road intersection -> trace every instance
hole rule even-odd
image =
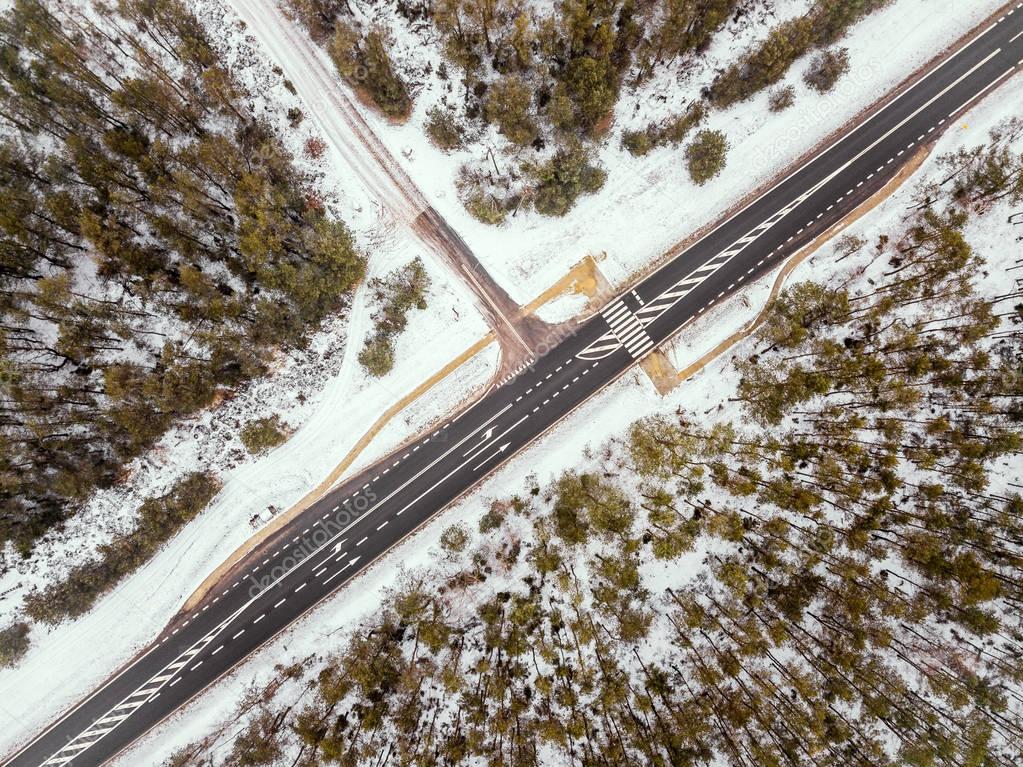
[[[438,428],[351,479],[313,505],[235,569],[235,573],[190,612],[173,622],[145,652],[4,763],[13,767],[100,765],[222,676],[502,464],[633,367],[641,359],[739,286],[764,274],[835,223],[888,182],[918,146],[928,144],[965,109],[1023,66],[1023,3],[878,110],[652,274],[625,290],[566,337],[551,338],[551,349]]]

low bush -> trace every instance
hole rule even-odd
[[[783,22],[772,29],[765,40],[745,54],[717,77],[709,88],[709,97],[716,106],[723,108],[747,99],[764,88],[780,80],[796,60],[813,49],[831,45],[843,36],[848,28],[869,14],[889,4],[891,0],[817,0],[808,14]]]
[[[832,90],[837,82],[850,69],[848,49],[843,48],[824,51],[815,56],[803,77],[805,83],[819,93],[826,93]]]
[[[725,166],[729,146],[725,136],[721,131],[704,130],[697,134],[693,141],[686,147],[686,160],[689,173],[694,183],[701,186],[718,175]]]
[[[369,283],[374,292],[378,307],[373,316],[375,331],[366,342],[359,355],[359,362],[369,374],[375,377],[381,377],[391,370],[394,364],[394,337],[403,332],[407,324],[407,315],[413,308],[421,310],[427,308],[426,293],[430,284],[430,278],[421,259],[417,257],[403,267],[390,272],[385,278],[376,278]]]
[[[359,363],[372,377],[382,377],[393,369],[394,361],[394,345],[390,336],[383,333],[375,333],[367,341],[358,356]]]
[[[507,219],[507,210],[493,196],[482,193],[478,193],[468,198],[465,203],[466,210],[475,218],[483,223],[491,225],[500,225]]]
[[[450,526],[443,531],[440,538],[440,544],[444,551],[451,555],[464,551],[469,541],[469,535],[467,530],[463,526],[455,524]]]
[[[602,187],[606,178],[606,172],[598,166],[592,164],[588,153],[577,143],[559,151],[545,163],[531,168],[536,184],[534,207],[540,214],[551,216],[563,216],[570,210],[580,195],[595,193]]]
[[[676,146],[681,143],[692,130],[704,121],[706,114],[706,108],[702,102],[696,102],[680,115],[676,116],[661,124],[650,123],[644,130],[636,131],[625,131],[622,136],[622,146],[635,156],[642,156],[658,146],[667,145]]]
[[[790,85],[774,89],[769,95],[768,100],[769,109],[773,113],[779,113],[791,107],[795,101],[795,88]]]
[[[30,645],[29,633],[31,628],[27,622],[19,620],[0,631],[0,668],[10,668],[17,664],[27,651]]]
[[[329,52],[339,73],[352,86],[366,93],[381,111],[387,116],[402,119],[407,118],[411,111],[412,103],[405,81],[397,74],[388,52],[389,41],[384,30],[374,26],[364,35],[352,25],[339,19],[335,24],[334,33],[329,46]]]
[[[433,144],[444,151],[451,151],[463,147],[463,128],[459,123],[450,110],[435,105],[427,113],[427,118],[425,126],[426,131]]]
[[[288,435],[286,427],[276,415],[253,421],[245,425],[240,432],[241,441],[251,454],[256,455],[264,453],[286,441]]]

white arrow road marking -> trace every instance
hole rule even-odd
[[[323,584],[329,583],[333,579],[348,569],[356,564],[362,556],[358,556],[353,558],[343,567],[325,580]]]
[[[492,436],[494,431],[494,427],[492,425],[481,437],[479,444],[484,444],[489,441]],[[472,449],[468,452],[464,454],[463,453],[463,457],[468,457],[470,453],[471,453],[477,449],[478,445]]]
[[[467,452],[463,454],[463,458],[471,459],[478,455],[486,449],[490,441],[494,431],[494,427],[490,427],[483,435],[479,443]]]
[[[479,464],[473,468],[473,472],[479,469],[491,460],[505,452],[510,445],[510,443],[506,443],[501,446],[491,455],[485,459]]]
[[[396,513],[396,516],[402,514],[460,470],[470,463],[471,459],[460,464],[450,472],[443,477]],[[528,413],[499,435],[498,439],[502,438],[516,428],[529,417]]]

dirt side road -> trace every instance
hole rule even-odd
[[[448,266],[455,278],[465,283],[476,297],[480,309],[499,341],[502,358],[499,376],[506,375],[531,359],[548,333],[545,323],[533,317],[523,317],[518,306],[488,273],[463,240],[429,204],[416,185],[363,118],[326,56],[297,24],[283,13],[275,0],[230,0],[230,4],[265,51],[286,73],[328,143],[390,214]]]

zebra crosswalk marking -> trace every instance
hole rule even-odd
[[[615,302],[602,313],[620,344],[624,346],[634,358],[638,358],[653,347],[653,343],[637,317],[620,300]]]

